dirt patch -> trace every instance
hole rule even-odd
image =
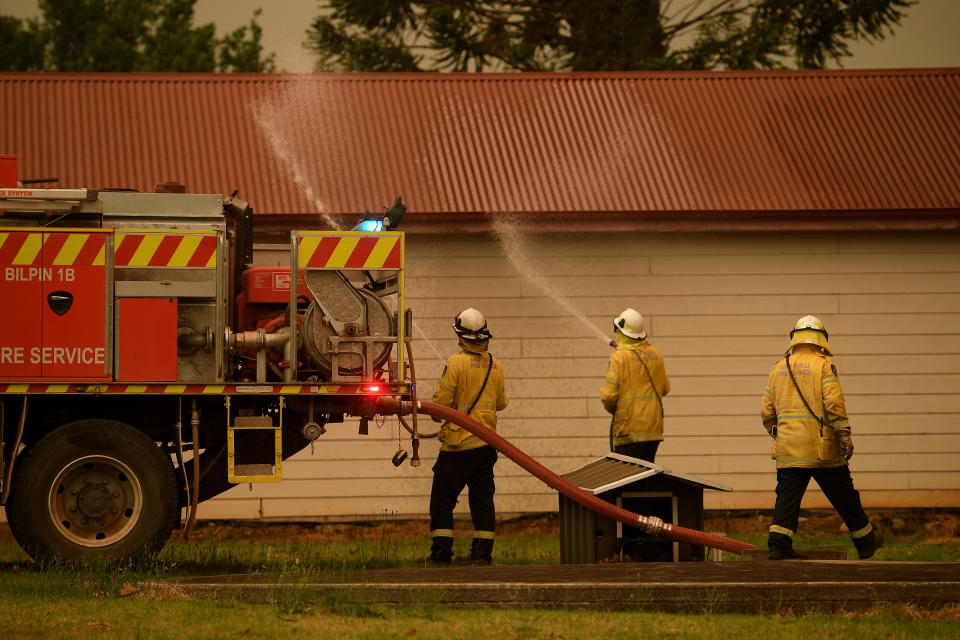
[[[192,541],[225,541],[238,540],[256,542],[287,540],[310,542],[427,538],[429,526],[426,520],[380,521],[341,523],[303,523],[217,520],[198,522],[191,536]],[[960,510],[867,510],[872,522],[886,534],[901,537],[920,537],[955,542],[960,536]],[[772,520],[771,512],[711,512],[705,514],[704,531],[731,535],[746,534],[765,535]],[[558,536],[560,527],[557,513],[538,513],[503,520],[497,523],[497,536],[503,538],[533,536]],[[799,528],[804,537],[827,535],[847,535],[847,529],[835,511],[803,511]],[[2,523],[0,527],[0,540],[13,540],[8,524]],[[181,532],[174,532],[173,541],[182,540]],[[469,530],[469,522],[457,526]]]
[[[366,541],[388,539],[416,538],[426,535],[424,522],[418,521],[344,523],[302,523],[223,521],[207,521],[198,523],[192,531],[190,540],[195,542],[212,541],[218,542],[231,541],[267,542],[281,540],[307,542],[326,542],[356,540]],[[182,532],[174,532],[173,540],[182,540]]]
[[[955,603],[945,605],[939,608],[926,609],[911,603],[880,603],[865,612],[854,612],[842,614],[848,618],[855,618],[859,617],[870,618],[899,619],[919,621],[936,621],[960,622],[960,604]]]
[[[934,510],[868,509],[867,513],[872,523],[885,534],[901,537],[952,538],[960,536],[960,510]],[[704,522],[704,530],[729,534],[766,534],[772,521],[772,513],[768,511],[751,513],[737,512],[706,512]],[[829,535],[847,535],[848,531],[839,515],[830,510],[804,510],[800,518],[798,530],[805,538]]]
[[[277,540],[287,540],[307,542],[353,541],[357,540],[372,541],[387,539],[415,539],[429,537],[429,523],[424,520],[404,520],[343,523],[296,523],[225,521],[208,521],[198,523],[191,534],[191,541],[224,541],[241,540],[255,542],[267,542]],[[503,538],[529,536],[544,536],[559,535],[559,519],[556,513],[543,513],[503,520],[497,524],[497,536]],[[457,526],[469,529],[469,523]],[[175,531],[174,540],[180,536]]]
[[[121,589],[120,596],[124,598],[133,598],[147,600],[189,600],[194,598],[176,585],[163,581],[145,582],[135,585],[126,582]]]
[[[227,540],[269,541],[276,539],[320,542],[354,540],[409,539],[423,538],[428,535],[428,522],[420,520],[341,523],[273,523],[225,521],[201,522],[193,532],[192,540]],[[871,521],[883,531],[895,536],[952,539],[960,537],[960,511],[911,510],[868,510]],[[766,535],[772,519],[771,512],[706,512],[704,520],[704,531],[723,533],[733,536],[740,534]],[[503,520],[497,523],[497,537],[504,538],[534,536],[558,536],[560,528],[559,518],[557,513],[538,513]],[[829,535],[847,535],[848,531],[840,518],[834,511],[803,511],[799,528],[805,538]],[[469,522],[457,526],[469,529]]]

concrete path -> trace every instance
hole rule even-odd
[[[960,563],[853,561],[804,561],[769,562],[649,563],[577,565],[521,565],[433,567],[321,573],[282,577],[268,574],[184,578],[167,581],[164,585],[198,598],[224,598],[268,602],[298,598],[315,601],[331,597],[350,597],[356,601],[399,606],[425,602],[457,607],[570,608],[604,610],[648,610],[695,613],[741,612],[750,613],[860,612],[880,604],[908,604],[925,610],[960,604]]]

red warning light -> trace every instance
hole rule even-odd
[[[376,393],[381,390],[379,384],[367,384],[362,386],[362,391],[370,393]]]

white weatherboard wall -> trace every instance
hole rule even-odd
[[[606,334],[615,315],[629,305],[644,313],[652,342],[663,352],[673,391],[665,400],[666,436],[656,460],[667,468],[731,486],[733,493],[705,492],[706,508],[773,508],[776,466],[769,456],[770,441],[759,421],[760,399],[769,369],[788,344],[787,333],[799,316],[817,314],[829,330],[853,428],[856,453],[850,465],[865,507],[959,507],[960,497],[960,233],[949,232],[757,233],[585,234],[554,233],[526,237],[524,248],[529,263]],[[514,268],[493,235],[407,235],[407,304],[415,310],[415,362],[421,396],[430,399],[442,360],[457,348],[450,324],[457,311],[472,305],[486,314],[494,338],[490,348],[504,365],[511,405],[501,414],[500,433],[552,470],[563,473],[607,452],[609,419],[598,399],[610,351],[593,329],[573,317]],[[426,517],[436,441],[423,441],[422,466],[393,468],[389,460],[397,448],[397,421],[390,420],[366,437],[356,435],[356,424],[332,425],[313,448],[284,463],[284,482],[240,487],[200,506],[201,518],[353,519]],[[499,514],[556,510],[557,494],[502,456],[496,467]],[[809,508],[829,506],[813,482],[803,505]],[[465,493],[457,512],[467,514]]]

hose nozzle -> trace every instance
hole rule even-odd
[[[410,459],[410,466],[416,467],[420,466],[419,447],[419,437],[413,436],[411,439],[412,455]]]

